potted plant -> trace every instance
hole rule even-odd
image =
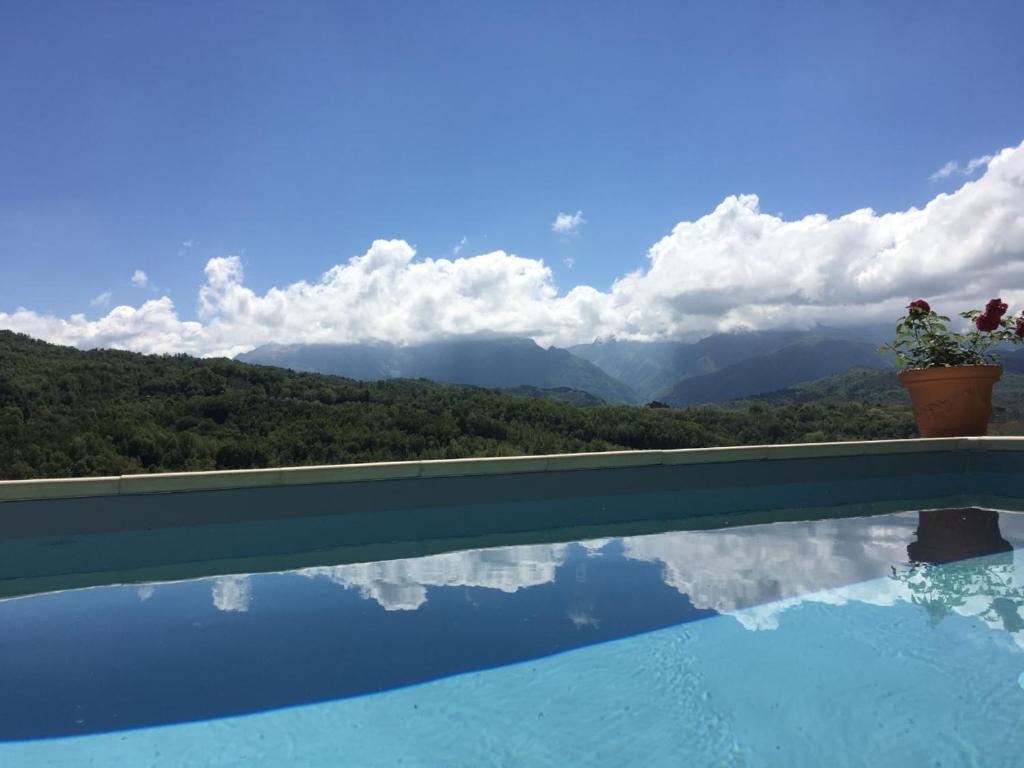
[[[898,378],[910,394],[914,413],[921,437],[977,436],[986,434],[991,411],[992,388],[1003,372],[994,347],[1002,343],[1019,343],[1024,337],[1024,315],[1015,318],[1007,317],[1008,305],[997,298],[988,302],[985,309],[962,312],[959,316],[972,322],[972,329],[962,333],[949,329],[950,319],[933,311],[927,301],[921,299],[911,302],[906,315],[897,322],[895,341],[879,350],[895,353],[899,369]]]

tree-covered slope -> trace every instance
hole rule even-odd
[[[853,369],[838,374],[812,381],[800,383],[792,387],[760,394],[748,399],[734,402],[742,407],[754,401],[777,406],[786,406],[812,403],[820,405],[831,406],[854,402],[876,403],[885,405],[910,408],[909,394],[899,382],[893,370]],[[993,389],[993,421],[997,423],[1024,420],[1024,373],[1017,373],[1006,370]]]
[[[778,407],[755,404],[737,408],[655,409],[627,406],[576,407],[568,403],[424,381],[394,380],[370,383],[217,359],[206,361],[185,356],[149,356],[117,351],[78,351],[0,330],[0,479],[417,459],[789,442],[802,440],[910,437],[915,432],[908,409],[855,403],[837,406],[802,405]]]
[[[773,405],[791,405],[811,402],[828,405],[856,401],[875,402],[910,407],[910,397],[898,380],[893,369],[853,368],[837,374],[796,384],[791,387],[760,393],[740,402],[756,401]]]
[[[551,400],[568,403],[578,407],[588,407],[607,406],[608,402],[588,392],[565,387],[560,387],[545,389],[524,385],[498,390],[506,394],[523,397],[530,397]]]

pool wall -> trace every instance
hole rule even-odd
[[[596,537],[612,530],[624,534],[802,518],[858,515],[943,506],[984,506],[1015,510],[1024,500],[1024,438],[949,438],[945,439],[860,442],[412,462],[220,472],[0,482],[0,596],[94,584],[175,578],[410,557],[462,548],[581,538],[590,529]]]

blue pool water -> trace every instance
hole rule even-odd
[[[1024,515],[973,510],[898,514],[462,551],[404,560],[324,566],[294,571],[72,590],[0,601],[0,766],[410,766],[951,765],[1017,766],[1024,760]]]

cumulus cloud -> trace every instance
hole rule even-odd
[[[318,277],[258,293],[246,285],[241,257],[230,255],[208,260],[196,320],[182,319],[170,297],[154,298],[138,306],[117,306],[95,321],[78,314],[63,318],[20,308],[0,315],[0,326],[56,342],[83,347],[114,347],[146,352],[186,352],[201,355],[232,355],[264,343],[388,341],[407,344],[468,334],[528,335],[543,344],[565,345],[612,337],[639,340],[687,338],[719,331],[892,320],[912,298],[923,296],[948,314],[1000,295],[1018,308],[1024,300],[1024,147],[1004,149],[982,164],[985,171],[953,192],[939,194],[922,207],[887,213],[864,209],[833,218],[818,213],[794,220],[763,212],[756,194],[730,196],[695,221],[683,221],[649,249],[646,265],[617,279],[607,291],[581,284],[561,292],[547,263],[500,250],[451,258],[418,258],[413,247],[403,240],[375,240],[366,252],[334,266]]]
[[[567,234],[575,232],[585,221],[581,211],[577,211],[575,214],[559,213],[556,217],[551,226],[552,231],[559,234]]]
[[[761,616],[770,609],[797,604],[808,595],[874,579],[890,573],[892,567],[906,562],[906,547],[914,538],[918,516],[906,514],[890,517],[814,521],[707,531],[684,531],[622,539],[624,555],[628,559],[661,563],[663,582],[689,597],[694,606],[728,614],[760,605]],[[745,623],[751,614],[739,613],[736,618]],[[755,628],[770,628],[762,623]]]
[[[986,155],[969,160],[965,165],[961,166],[958,161],[950,160],[928,178],[932,181],[936,181],[947,178],[956,174],[967,176],[972,176],[980,169],[986,167],[993,158],[993,155]]]
[[[660,563],[664,582],[688,598],[694,606],[733,616],[746,630],[778,630],[784,613],[807,602],[840,605],[855,601],[878,606],[949,602],[952,597],[967,597],[950,609],[963,616],[976,617],[995,631],[1011,633],[1013,641],[1024,649],[1024,633],[991,608],[998,599],[1010,604],[1024,587],[1024,554],[1017,550],[1009,563],[1001,558],[972,559],[954,565],[908,569],[906,546],[914,540],[918,522],[916,513],[888,517],[817,521],[706,531],[678,532],[622,539],[624,554],[627,559]],[[958,584],[951,595],[950,584]]]
[[[388,611],[415,611],[427,602],[429,587],[478,587],[513,593],[526,588],[552,582],[558,569],[565,560],[567,544],[552,545],[530,545],[447,553],[413,559],[308,568],[295,573],[308,578],[325,578],[347,588],[357,588],[364,599],[372,599]]]
[[[135,270],[131,278],[132,284],[138,287],[144,287],[148,285],[149,281],[148,275],[143,270]]]

